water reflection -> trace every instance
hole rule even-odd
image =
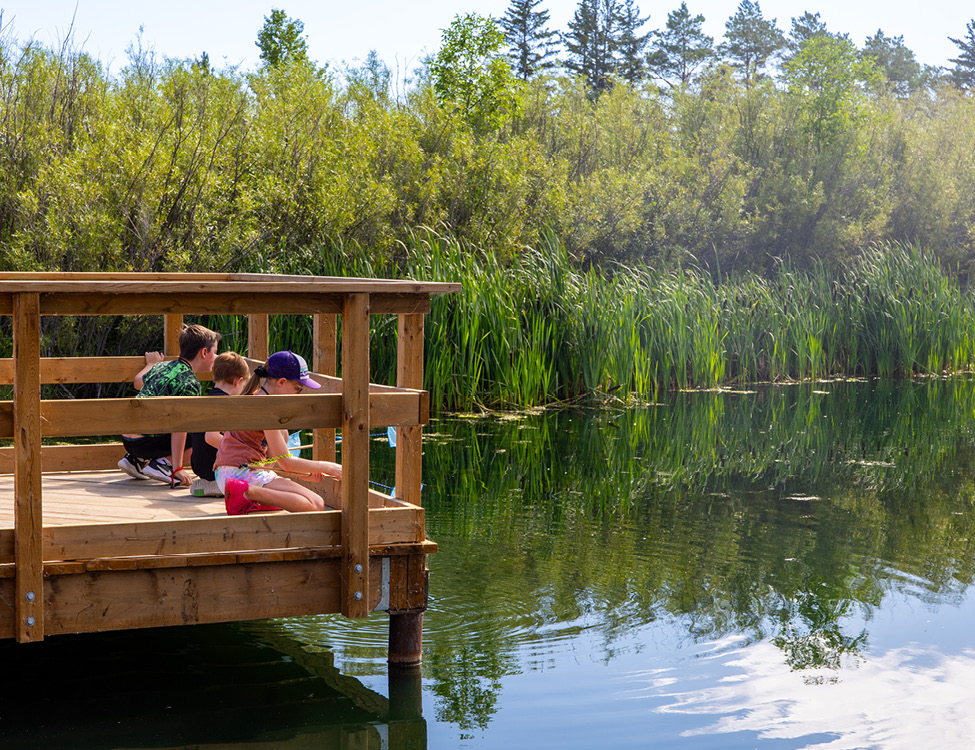
[[[0,744],[60,747],[305,746],[390,748],[463,747],[643,747],[648,737],[662,747],[950,746],[975,734],[965,703],[975,687],[975,661],[970,624],[975,615],[975,381],[956,379],[903,384],[837,383],[772,388],[749,393],[691,393],[651,407],[583,412],[555,411],[436,420],[425,432],[424,493],[428,533],[441,547],[429,560],[431,600],[425,623],[423,671],[400,680],[386,674],[387,616],[378,613],[357,621],[331,616],[5,645],[0,701]],[[378,443],[372,453],[376,481],[393,484],[393,453]]]
[[[657,623],[701,642],[733,637],[770,649],[787,674],[837,673],[859,662],[870,647],[870,619],[892,590],[938,606],[966,596],[975,568],[975,449],[975,389],[969,380],[959,379],[908,384],[838,383],[773,388],[747,393],[689,393],[650,408],[587,413],[551,412],[440,421],[426,431],[425,470],[428,533],[443,550],[430,559],[433,604],[427,618],[425,674],[433,680],[437,718],[464,728],[487,728],[497,711],[503,678],[556,664],[545,651],[559,651],[558,640],[588,634],[607,663],[634,648],[625,635]]]
[[[726,654],[721,651],[709,658],[721,660],[735,675],[700,691],[669,693],[664,672],[650,678],[671,701],[663,712],[721,718],[687,732],[687,737],[753,732],[760,739],[803,739],[803,746],[834,750],[890,747],[917,748],[968,748],[975,733],[975,717],[970,710],[971,696],[975,687],[975,651],[947,655],[932,647],[907,646],[860,659],[855,669],[845,670],[841,679],[827,669],[814,674],[789,670],[773,645],[760,643]]]

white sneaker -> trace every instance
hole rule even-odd
[[[127,453],[117,464],[118,468],[134,479],[145,480],[150,478],[143,472],[147,465],[148,461],[133,456]]]
[[[156,459],[150,459],[146,465],[142,469],[143,474],[147,477],[170,484],[172,476],[172,466],[169,460],[161,457]]]
[[[219,487],[215,481],[208,480],[201,478],[195,478],[191,484],[190,489],[191,494],[196,497],[221,497],[225,494],[220,491]]]

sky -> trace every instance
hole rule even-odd
[[[258,66],[257,34],[273,7],[303,21],[310,57],[320,63],[329,62],[334,69],[365,58],[372,49],[401,77],[417,67],[422,56],[438,50],[441,32],[457,13],[469,12],[502,17],[510,0],[394,0],[170,0],[150,3],[141,0],[0,0],[1,24],[21,42],[31,38],[50,47],[61,44],[74,20],[73,42],[115,72],[125,66],[126,50],[142,30],[142,44],[162,57],[197,58],[206,50],[214,67],[237,66],[250,71]],[[975,14],[970,2],[931,0],[921,3],[848,0],[760,0],[761,12],[788,33],[792,19],[805,11],[818,12],[829,30],[848,34],[859,45],[881,28],[887,36],[901,36],[922,64],[951,67],[948,59],[957,55],[958,49],[947,37],[964,38],[967,24]],[[738,0],[688,0],[689,11],[706,16],[705,31],[720,42],[725,22],[737,9]],[[681,0],[636,0],[642,14],[651,16],[644,30],[664,27],[668,13],[678,7]],[[539,8],[550,11],[550,29],[565,31],[579,0],[543,0]]]

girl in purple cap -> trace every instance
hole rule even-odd
[[[322,481],[325,474],[341,479],[341,466],[333,462],[308,460],[290,455],[287,444],[288,436],[287,430],[227,431],[221,440],[214,465],[216,482],[224,494],[228,514],[237,515],[268,510],[284,509],[294,512],[324,510],[324,503],[321,497],[310,489],[276,474],[269,466],[296,473],[309,474],[312,481]],[[317,389],[321,386],[310,377],[305,359],[290,351],[281,351],[272,354],[265,364],[256,368],[243,393],[262,395],[292,395],[300,393],[306,388]]]

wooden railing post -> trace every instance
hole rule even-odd
[[[348,617],[366,616],[369,610],[369,545],[368,522],[369,422],[369,295],[365,293],[351,293],[345,296],[342,317],[342,377],[343,399],[342,432],[342,533],[343,555],[341,605],[343,614]]]
[[[40,319],[39,296],[36,292],[13,294],[14,409],[15,489],[15,520],[14,535],[16,579],[15,591],[16,637],[19,642],[42,640],[44,636],[44,601],[42,527],[40,385]]]
[[[164,316],[164,354],[168,356],[178,356],[180,352],[179,339],[183,326],[183,316],[178,314],[168,314]]]
[[[330,314],[315,314],[313,318],[313,357],[312,370],[320,374],[333,376],[337,375],[336,348],[336,315]],[[313,443],[312,456],[313,460],[323,460],[334,461],[336,453],[335,446],[335,429],[314,429],[313,434]]]
[[[424,339],[424,314],[399,314],[398,321],[397,387],[419,390],[423,389]],[[399,426],[397,430],[395,477],[396,494],[400,499],[415,505],[421,505],[422,426]]]
[[[250,358],[258,360],[262,363],[266,361],[269,355],[269,316],[265,314],[250,314],[248,317],[248,344],[247,353]]]

